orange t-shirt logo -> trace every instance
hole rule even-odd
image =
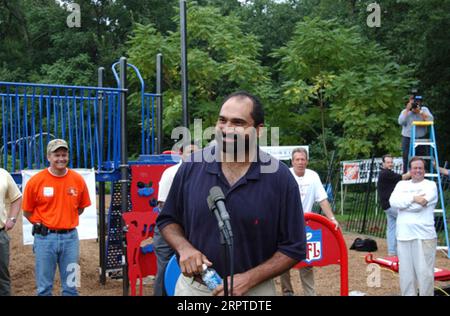
[[[74,196],[78,196],[78,192],[76,188],[72,187],[69,187],[68,190],[68,195]]]

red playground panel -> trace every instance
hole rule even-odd
[[[126,233],[127,250],[128,273],[132,297],[136,295],[136,285],[138,280],[140,281],[139,288],[139,295],[142,296],[142,286],[143,278],[150,275],[156,275],[157,270],[156,257],[153,246],[153,236],[158,214],[155,209],[157,205],[159,184],[163,171],[174,164],[139,164],[131,166],[131,171],[132,179],[130,193],[131,197],[132,211],[122,215],[128,229]]]
[[[333,264],[340,265],[340,277],[341,285],[340,296],[348,296],[348,254],[345,242],[340,228],[335,231],[335,225],[325,217],[314,213],[305,213],[305,217],[307,244],[307,258],[293,267],[298,269],[307,266],[325,266]]]
[[[399,272],[399,262],[398,257],[391,257],[373,258],[373,255],[374,254],[370,253],[365,256],[365,259],[366,263],[371,264],[369,263],[374,263],[391,270],[395,272]],[[434,271],[434,277],[435,281],[446,281],[450,280],[450,270],[437,268],[435,266]]]
[[[132,204],[132,211],[144,212],[147,211],[152,211],[156,205],[158,196],[159,182],[165,169],[175,164],[143,164],[141,165],[131,165],[131,171],[132,179],[130,192]]]
[[[156,220],[158,213],[154,212],[129,212],[122,215],[128,229],[126,234],[127,248],[128,273],[132,296],[136,296],[136,285],[138,278],[140,282],[139,287],[139,295],[142,296],[142,292],[143,278],[149,275],[156,275],[157,267],[155,254],[151,243],[146,247],[141,247],[142,242],[145,240],[152,242]],[[145,254],[143,249],[148,249]]]

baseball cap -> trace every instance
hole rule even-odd
[[[49,154],[55,151],[60,148],[64,148],[68,150],[69,150],[68,146],[66,141],[62,139],[54,139],[49,142],[47,146],[47,154]]]

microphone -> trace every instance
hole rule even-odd
[[[215,186],[210,189],[210,195],[207,197],[213,202],[213,206],[217,208],[219,212],[221,218],[225,225],[225,227],[228,232],[228,237],[231,239],[233,236],[230,222],[230,218],[229,214],[226,209],[225,203],[225,198],[224,194],[222,190],[219,186]]]
[[[224,223],[220,215],[218,210],[215,206],[214,201],[211,196],[210,194],[207,198],[207,201],[209,209],[213,212],[217,220],[219,228],[219,231],[223,232],[224,227]]]
[[[211,211],[213,211],[216,217],[219,224],[219,228],[221,233],[221,242],[225,247],[225,262],[227,262],[229,257],[230,261],[228,266],[230,274],[231,296],[233,295],[233,286],[234,264],[233,236],[230,223],[230,218],[229,214],[226,209],[225,202],[225,197],[223,192],[219,186],[215,186],[210,189],[210,192],[207,198],[208,205]],[[224,278],[224,295],[228,297],[228,286],[227,275]]]

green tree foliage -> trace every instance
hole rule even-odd
[[[196,3],[200,6],[211,6],[219,8],[221,13],[224,15],[227,15],[239,12],[241,8],[241,1],[237,0],[225,0],[227,1],[221,0],[197,0]]]
[[[54,62],[56,67],[62,63],[89,57],[88,62],[94,65],[108,67],[125,53],[126,49],[124,44],[131,32],[134,23],[154,23],[162,33],[166,33],[176,28],[175,22],[170,19],[174,12],[174,7],[176,0],[165,1],[155,0],[142,1],[138,0],[93,0],[60,1],[61,5],[55,1],[39,0],[21,0],[13,1],[0,1],[0,58],[2,67],[7,69],[6,73],[22,69],[28,80],[42,76],[48,78],[46,71]],[[81,27],[68,28],[67,19],[71,12],[66,10],[68,4],[74,2],[80,5]],[[86,72],[83,68],[78,72],[75,67],[72,74],[65,78],[80,77]],[[89,75],[90,84],[96,84],[95,77]],[[54,82],[62,84],[73,84],[73,82]],[[115,83],[110,76],[109,84]]]
[[[400,128],[396,121],[413,78],[435,117],[441,161],[450,159],[447,140],[450,136],[447,120],[447,102],[450,98],[450,26],[450,0],[380,0],[381,14],[381,28],[367,27],[367,7],[373,0],[198,0],[198,2],[188,1],[188,24],[189,98],[191,123],[194,118],[203,118],[205,126],[214,124],[221,99],[232,90],[246,89],[261,95],[266,106],[266,125],[280,127],[282,144],[309,144],[315,156],[329,158],[331,151],[337,148],[349,158],[368,155],[370,151],[380,154],[386,151],[399,152]],[[0,0],[0,80],[68,84],[96,85],[96,68],[103,65],[107,70],[105,85],[117,85],[108,67],[122,55],[128,55],[142,72],[147,84],[146,91],[154,91],[155,56],[160,52],[164,54],[164,78],[165,96],[164,127],[168,138],[173,127],[181,124],[179,17],[179,0],[63,0],[63,5],[47,0]],[[64,6],[71,2],[79,3],[81,10],[81,28],[69,28],[66,24],[68,13]],[[139,125],[138,94],[134,92],[130,106],[130,127]],[[140,90],[134,74],[130,71],[130,91]],[[139,139],[139,128],[130,129],[130,140]],[[130,152],[137,151],[137,142],[130,147]]]
[[[70,83],[70,85],[89,86],[96,81],[96,76],[97,74],[95,65],[91,63],[89,57],[85,54],[81,54],[75,57],[67,59],[61,59],[50,65],[43,65],[41,71],[42,75],[36,78],[35,82],[48,83],[62,82],[63,83]]]
[[[236,90],[249,90],[266,100],[270,95],[271,88],[268,70],[260,65],[258,58],[261,46],[255,36],[245,33],[241,30],[242,22],[233,15],[225,16],[220,13],[219,9],[211,7],[202,7],[190,2],[188,12],[188,59],[189,81],[189,114],[192,122],[194,118],[203,119],[203,128],[214,125],[219,109],[221,100],[228,94]],[[169,33],[166,37],[157,31],[153,25],[143,25],[137,24],[133,35],[128,42],[129,46],[128,54],[132,63],[138,66],[147,82],[154,82],[155,62],[156,53],[162,53],[164,57],[164,127],[166,134],[170,136],[170,131],[175,127],[181,125],[180,67],[180,35],[179,30]],[[173,19],[178,22],[178,15]]]
[[[419,92],[424,96],[424,100],[431,110],[435,118],[435,123],[440,156],[440,160],[450,160],[448,141],[450,133],[447,122],[450,93],[450,0],[430,0],[426,1],[412,0],[385,0],[380,3],[382,11],[381,18],[381,26],[378,30],[368,29],[367,34],[370,38],[374,38],[381,44],[391,50],[399,63],[414,65],[414,75],[418,80]],[[363,1],[364,5],[371,1]]]
[[[368,14],[367,6],[375,1],[371,0],[356,1],[338,0],[319,0],[317,1],[304,1],[305,6],[311,9],[309,15],[319,17],[323,19],[336,18],[344,25],[356,25],[360,26],[364,36],[375,41],[392,52],[392,56],[397,64],[408,65],[414,69],[413,77],[417,80],[417,87],[425,99],[425,103],[429,106],[435,117],[435,124],[437,132],[437,139],[441,160],[450,160],[450,154],[447,144],[447,140],[450,136],[450,130],[446,125],[447,118],[450,82],[449,60],[450,56],[448,52],[450,45],[450,0],[386,0],[376,1],[380,6],[381,27],[370,28],[366,24]]]
[[[282,117],[275,118],[281,124],[286,121],[283,138],[291,142],[298,138],[304,143],[311,143],[318,137],[321,144],[321,153],[328,157],[329,149],[338,146],[341,158],[367,157],[371,152],[395,151],[398,146],[398,140],[392,138],[391,131],[397,129],[396,118],[400,110],[403,95],[411,82],[407,79],[410,70],[395,63],[388,52],[375,43],[365,40],[358,28],[342,26],[337,20],[326,20],[305,18],[302,22],[298,23],[291,40],[283,47],[274,52],[273,56],[280,59],[281,84],[281,96],[278,111],[285,113]],[[331,143],[337,138],[336,144]]]
[[[279,2],[271,0],[255,0],[253,1],[244,1],[242,8],[236,13],[244,24],[245,31],[253,33],[258,37],[262,44],[262,59],[263,65],[269,66],[273,66],[276,61],[268,55],[274,50],[286,44],[291,37],[296,24],[299,21],[304,17],[306,12],[305,7],[300,0],[288,0]],[[272,75],[276,75],[275,71]]]

